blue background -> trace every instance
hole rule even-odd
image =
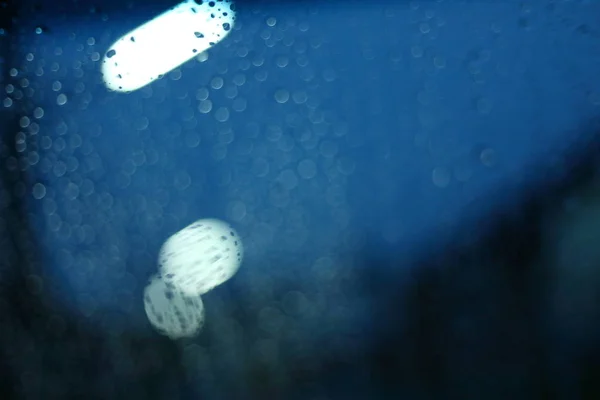
[[[23,127],[28,144],[20,154],[27,176],[27,208],[44,262],[40,274],[46,294],[101,335],[127,333],[155,337],[143,314],[141,295],[145,282],[155,271],[159,246],[169,235],[200,218],[220,218],[232,223],[244,239],[247,254],[241,269],[229,283],[205,296],[208,330],[195,342],[180,344],[194,366],[187,369],[205,393],[243,399],[244,386],[225,387],[222,382],[242,376],[244,357],[258,357],[265,345],[312,357],[325,350],[358,356],[392,325],[400,332],[409,331],[407,301],[399,295],[393,317],[382,307],[376,283],[364,281],[365,274],[383,276],[382,293],[408,291],[423,257],[450,257],[443,246],[450,239],[469,244],[483,235],[499,214],[510,214],[534,189],[559,180],[569,171],[561,157],[572,147],[584,148],[593,138],[584,128],[600,115],[600,80],[599,3],[594,1],[536,2],[459,2],[239,3],[235,30],[201,62],[194,59],[158,82],[131,94],[109,93],[103,85],[95,53],[102,54],[113,41],[170,4],[151,6],[110,4],[91,10],[91,2],[60,3],[20,19],[8,64],[19,70],[11,79],[23,96],[15,99],[14,111],[39,125]],[[506,393],[531,398],[522,361],[516,358],[470,386],[444,368],[450,387],[465,398],[482,398],[497,377],[513,382]],[[332,394],[362,397],[375,393],[368,373],[341,369],[340,377],[324,378]],[[502,338],[501,329],[490,323],[493,338],[485,343],[485,324],[468,315],[454,319],[457,330],[477,331],[467,353],[473,356]],[[400,392],[408,398],[426,398],[427,382],[409,382]],[[199,96],[208,91],[213,110],[205,114],[198,112]],[[194,370],[209,356],[218,379]],[[464,290],[487,281],[472,270]],[[265,363],[275,368],[282,361],[266,351]],[[31,194],[37,182],[47,190],[41,199]],[[471,365],[460,352],[448,360]],[[270,380],[286,382],[282,372],[271,372]],[[303,177],[308,164],[316,166],[315,176]],[[290,96],[283,105],[275,100],[282,91]],[[58,106],[56,96],[66,94],[69,102]],[[33,115],[38,106],[45,112],[39,121]],[[215,78],[223,80],[223,88],[212,88]],[[494,307],[473,314],[495,314]]]

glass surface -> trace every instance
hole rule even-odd
[[[154,71],[181,63],[164,61],[179,56],[178,34],[187,35],[187,21],[148,36],[164,54],[136,53],[131,71],[153,76],[148,85],[135,81],[129,93],[115,91],[102,72],[116,41],[178,4],[174,1],[24,1],[0,7],[2,52],[0,95],[3,123],[3,226],[5,262],[0,279],[8,287],[2,305],[7,327],[3,347],[17,399],[77,397],[187,399],[343,399],[473,399],[588,398],[587,373],[594,369],[583,359],[597,349],[599,276],[595,241],[596,187],[587,177],[600,115],[600,3],[592,1],[525,1],[235,2],[235,21],[227,19],[227,34],[187,60],[154,80]],[[201,291],[189,272],[193,263],[209,262],[209,254],[229,232],[240,242],[239,264],[193,270],[212,277]],[[176,234],[199,220],[221,220],[230,226],[217,235],[181,250]],[[179,328],[163,336],[152,326],[162,323],[143,298],[184,283],[187,295],[169,294],[157,305]],[[181,310],[190,307],[185,327],[171,307],[172,295]],[[157,283],[157,272],[189,273]],[[188,251],[170,264],[161,255]]]

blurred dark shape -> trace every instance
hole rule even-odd
[[[381,327],[380,341],[374,346],[372,363],[382,386],[388,389],[389,398],[399,398],[406,394],[406,387],[415,387],[416,398],[488,399],[523,398],[547,399],[570,398],[595,399],[600,397],[600,358],[597,350],[600,339],[600,302],[594,301],[600,293],[600,258],[589,260],[592,281],[570,286],[563,280],[558,280],[562,267],[575,277],[579,265],[573,260],[563,260],[564,266],[549,261],[572,226],[558,223],[566,212],[586,218],[586,208],[568,207],[570,201],[585,195],[599,184],[600,148],[600,122],[593,121],[578,132],[582,140],[567,153],[554,159],[540,175],[548,177],[544,183],[528,182],[529,188],[517,203],[508,205],[479,223],[488,226],[487,233],[472,242],[470,231],[477,221],[465,224],[462,235],[442,248],[430,249],[431,254],[410,267],[409,287],[398,287],[397,282],[405,282],[407,272],[396,267],[394,260],[367,257],[366,265],[389,265],[389,268],[365,268],[372,290],[374,308],[381,308],[378,317],[390,321]],[[574,320],[556,311],[557,290],[570,297],[585,290],[591,302],[586,309],[578,308],[569,311],[580,317]],[[401,321],[388,316],[404,314],[410,315]],[[600,206],[600,197],[592,200]],[[600,228],[600,219],[592,222]],[[569,300],[559,296],[558,301]]]

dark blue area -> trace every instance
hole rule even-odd
[[[600,3],[590,1],[462,2],[239,3],[237,23],[229,37],[210,51],[206,62],[191,61],[174,73],[132,94],[108,93],[93,55],[163,7],[109,3],[89,11],[92,2],[59,2],[17,22],[8,65],[19,71],[12,81],[24,95],[14,113],[31,117],[38,107],[45,113],[28,144],[40,158],[26,168],[28,194],[36,182],[47,188],[44,198],[26,197],[26,208],[44,261],[40,268],[50,298],[104,339],[130,332],[146,340],[153,334],[145,319],[141,297],[146,280],[155,272],[159,247],[168,236],[200,218],[219,218],[233,223],[247,249],[242,267],[231,283],[205,296],[208,326],[199,340],[181,343],[183,373],[192,392],[241,399],[247,392],[280,399],[290,386],[302,393],[340,398],[438,398],[437,384],[462,398],[536,398],[537,359],[519,356],[537,345],[529,321],[505,275],[493,271],[494,256],[473,256],[479,265],[429,279],[429,271],[474,261],[461,253],[446,252],[448,240],[471,244],[487,234],[500,215],[518,213],[536,189],[561,180],[570,170],[561,160],[568,151],[594,143],[586,126],[600,116]],[[288,320],[290,331],[276,330],[264,315],[286,314],[286,293],[301,291],[311,305]],[[243,367],[276,341],[282,366],[269,359],[246,375]],[[439,312],[416,322],[411,309],[430,305]],[[209,92],[213,110],[203,114],[197,109],[204,90]],[[563,398],[570,398],[579,378],[564,377]],[[568,361],[557,351],[554,374],[562,374]],[[303,177],[303,160],[316,165],[316,175]],[[150,366],[159,356],[139,351]],[[282,90],[290,97],[283,105],[275,100]],[[172,375],[161,388],[179,387]],[[224,80],[223,88],[210,88],[215,77]],[[226,122],[217,117],[222,107],[230,112]],[[55,101],[60,92],[69,100],[61,107]],[[434,307],[447,302],[450,316]],[[42,23],[47,27],[41,35],[34,32]],[[110,393],[113,384],[97,384]],[[418,307],[406,299],[414,293]],[[423,372],[431,363],[439,370]],[[27,1],[22,15],[32,12]]]

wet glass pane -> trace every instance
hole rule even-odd
[[[600,258],[597,163],[600,120],[600,3],[585,0],[475,1],[226,1],[0,0],[0,317],[2,321],[0,365],[5,369],[7,399],[103,398],[108,399],[465,399],[598,398]]]

